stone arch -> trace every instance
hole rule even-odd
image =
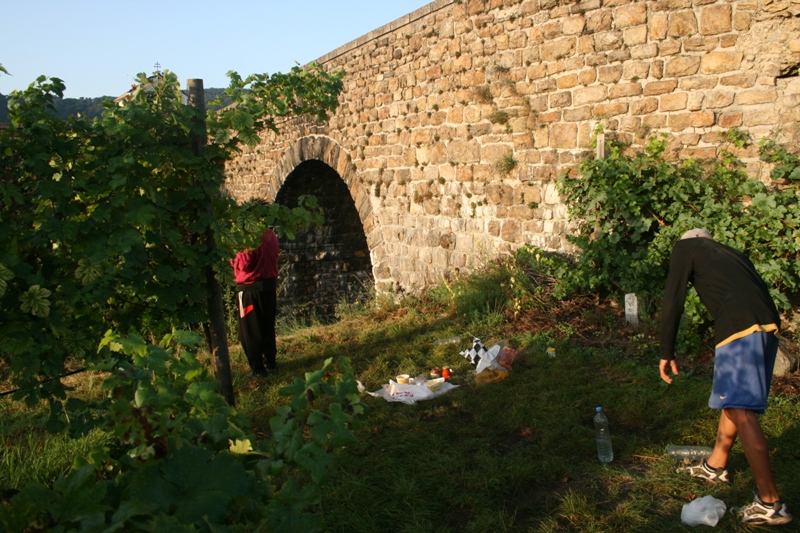
[[[298,233],[296,241],[282,245],[287,258],[282,276],[285,290],[281,307],[291,315],[305,315],[311,308],[320,319],[333,318],[335,305],[344,298],[351,302],[360,299],[371,290],[375,282],[375,263],[376,251],[381,245],[368,193],[358,181],[350,157],[342,147],[331,138],[319,134],[299,139],[283,153],[268,184],[268,196],[279,203],[293,208],[300,194],[316,194],[326,220],[324,227]]]

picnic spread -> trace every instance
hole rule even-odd
[[[413,377],[406,374],[400,374],[377,390],[370,392],[359,382],[359,390],[375,397],[383,398],[387,401],[413,404],[418,401],[436,398],[460,386],[449,381],[450,370],[448,366],[440,370],[434,366],[430,379],[424,375]],[[507,378],[517,351],[509,346],[507,341],[502,341],[487,348],[479,338],[474,338],[471,347],[459,352],[474,368],[476,386],[501,381]]]

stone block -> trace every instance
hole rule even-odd
[[[698,31],[698,26],[696,17],[693,11],[682,11],[680,12],[674,12],[670,14],[669,19],[668,36],[676,38],[681,38],[688,37],[697,33]]]
[[[481,157],[481,146],[474,140],[455,140],[448,143],[447,155],[448,161],[455,163],[462,164],[476,163],[480,161]]]
[[[752,20],[752,14],[738,10],[733,17],[733,26],[735,30],[744,32],[749,30],[751,26]]]
[[[785,337],[779,337],[779,347],[773,371],[773,376],[784,377],[797,370],[798,368],[798,362],[800,359],[797,354],[797,347],[792,345]]]
[[[705,103],[708,108],[717,109],[730,106],[734,102],[735,93],[729,91],[717,90],[708,92],[706,96]]]
[[[690,117],[690,113],[681,113],[669,115],[668,120],[668,125],[672,131],[683,131],[691,126]]]
[[[654,42],[649,43],[631,47],[630,51],[632,59],[649,59],[653,58],[657,56],[659,52],[659,48],[658,43]]]
[[[521,227],[521,222],[517,220],[506,220],[502,222],[501,232],[500,237],[507,242],[516,243],[522,242]]]
[[[675,93],[662,95],[659,99],[659,109],[662,111],[678,111],[686,109],[688,97],[686,93],[683,92],[679,93]]]
[[[573,123],[568,123],[566,124],[554,124],[550,126],[550,148],[573,148],[577,146],[577,125]]]
[[[587,70],[583,70],[578,73],[578,81],[583,85],[588,85],[595,82],[597,78],[597,69],[588,69]]]
[[[615,50],[621,47],[623,43],[622,38],[622,34],[619,32],[614,32],[608,31],[595,34],[595,51],[600,52]]]
[[[730,128],[742,126],[743,116],[741,112],[727,112],[725,113],[721,113],[718,117],[718,125],[723,128]]]
[[[647,26],[643,26],[636,27],[623,30],[622,39],[626,47],[633,47],[647,43]],[[653,50],[658,49],[654,42]]]
[[[669,17],[668,13],[655,13],[650,15],[649,28],[649,34],[651,39],[660,40],[665,39],[667,35],[669,24]]]
[[[703,108],[703,104],[705,97],[705,93],[701,91],[696,91],[689,93],[688,103],[686,108],[692,111],[697,111]]]
[[[668,56],[680,54],[682,46],[680,41],[674,40],[664,40],[659,45],[659,56]]]
[[[609,98],[613,99],[625,97],[629,97],[641,95],[643,90],[641,84],[637,82],[630,83],[622,83],[613,85],[609,92]]]
[[[628,28],[628,27],[641,25],[647,23],[647,6],[643,3],[629,5],[618,7],[613,11],[614,25],[617,28]]]
[[[718,80],[717,76],[702,76],[699,75],[682,78],[679,81],[679,85],[680,89],[688,91],[695,90],[706,90],[711,89],[717,86]]]
[[[701,59],[699,56],[678,56],[667,60],[665,67],[665,77],[682,77],[692,75],[699,71]]]
[[[583,105],[603,101],[607,96],[607,88],[604,86],[591,86],[587,87],[583,87],[575,89],[573,96],[574,105]]]
[[[743,54],[740,52],[709,52],[703,56],[701,63],[700,72],[704,74],[718,74],[738,70],[742,64]]]
[[[586,18],[586,26],[585,31],[589,33],[596,33],[610,30],[612,27],[612,12],[605,10],[600,11],[596,11],[588,14]]]
[[[541,53],[542,61],[553,61],[574,55],[576,44],[576,39],[571,37],[572,38],[559,39],[561,40],[548,41],[542,44],[541,49]]]
[[[581,16],[575,16],[564,19],[562,27],[562,31],[564,35],[580,35],[583,31],[586,25],[586,20],[584,16],[580,15]]]
[[[709,127],[715,125],[715,112],[707,110],[705,111],[700,111],[691,113],[690,118],[690,125],[693,127]]]
[[[674,91],[678,84],[678,80],[663,80],[665,81],[651,82],[646,84],[644,88],[644,95],[649,96],[659,95],[667,93]]]
[[[550,107],[555,108],[566,107],[572,105],[572,94],[568,91],[562,91],[564,92],[552,93],[550,96]]]
[[[605,117],[623,114],[628,111],[628,104],[623,102],[619,102],[615,103],[604,103],[594,106],[593,110],[595,117]]]
[[[704,35],[715,35],[731,31],[732,25],[732,6],[727,4],[716,5],[703,7],[700,16],[700,33]]]
[[[574,73],[558,78],[557,83],[558,89],[568,89],[577,86],[579,83],[577,74]]]
[[[761,104],[775,102],[777,99],[777,90],[774,88],[767,88],[763,89],[752,89],[739,92],[736,97],[736,103],[739,105],[748,105]]]
[[[780,116],[773,106],[759,106],[759,108],[748,110],[743,113],[743,125],[747,127],[778,124],[780,120]]]
[[[598,82],[605,84],[615,84],[621,79],[623,72],[623,66],[620,64],[615,64],[613,65],[604,66],[597,69],[598,77]]]
[[[643,99],[638,99],[631,102],[630,110],[632,115],[643,115],[655,112],[658,108],[658,98],[641,98]]]
[[[667,121],[668,117],[665,115],[658,114],[660,115],[648,115],[642,117],[642,126],[646,127],[650,129],[658,129],[663,128],[667,125]]]
[[[706,147],[702,148],[686,148],[681,151],[681,158],[706,159],[713,159],[717,157],[717,151],[715,147]]]

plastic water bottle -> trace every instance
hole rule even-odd
[[[713,448],[706,446],[684,446],[671,444],[666,447],[666,453],[674,459],[686,459],[692,461],[698,461],[702,459],[706,459],[712,455]]]
[[[599,460],[604,463],[610,463],[613,459],[613,450],[610,436],[608,420],[602,410],[602,407],[598,406],[596,409],[596,414],[594,419],[598,456]]]

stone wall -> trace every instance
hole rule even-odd
[[[438,0],[320,58],[326,69],[346,71],[338,112],[324,125],[296,120],[284,123],[282,135],[265,134],[262,143],[229,165],[228,191],[238,199],[275,198],[292,170],[305,161],[317,159],[335,171],[348,189],[366,239],[377,289],[420,290],[458,269],[465,273],[496,256],[527,244],[549,249],[571,251],[563,235],[568,229],[566,206],[561,203],[555,188],[556,179],[593,153],[593,135],[599,128],[638,147],[657,131],[670,135],[668,157],[715,157],[726,129],[738,127],[758,139],[768,136],[795,145],[800,138],[800,0],[589,0],[582,2],[551,0]],[[768,173],[753,148],[739,153],[752,175],[763,179]]]

